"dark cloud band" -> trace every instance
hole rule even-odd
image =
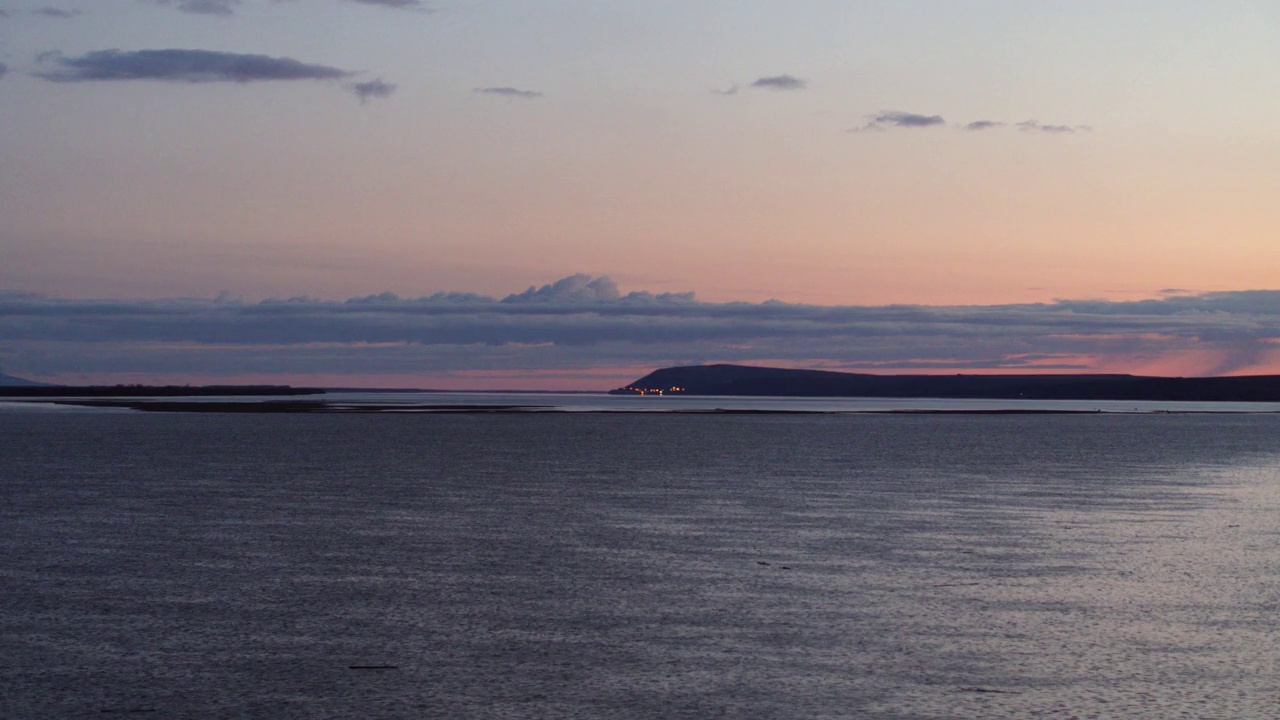
[[[132,349],[140,370],[173,372],[160,358],[182,357],[185,363],[205,363],[207,373],[244,371],[249,359],[280,372],[418,372],[423,368],[463,370],[480,366],[512,369],[613,367],[710,361],[822,363],[830,367],[881,369],[901,368],[1074,369],[1087,357],[1151,357],[1208,350],[1223,358],[1212,372],[1228,373],[1280,354],[1280,291],[1226,292],[1138,301],[1078,301],[996,306],[815,306],[780,303],[702,303],[691,294],[621,293],[609,278],[577,275],[500,299],[470,294],[443,293],[409,300],[387,293],[339,302],[299,298],[248,303],[221,300],[93,301],[52,299],[27,295],[0,296],[0,354],[13,358],[67,356],[90,370],[105,348]],[[333,367],[299,367],[296,359],[304,355],[333,357]]]
[[[273,81],[324,81],[353,80],[343,85],[363,102],[373,99],[391,97],[397,86],[379,78],[367,81],[353,81],[357,73],[330,66],[306,63],[286,57],[185,49],[126,51],[113,49],[91,52],[73,58],[56,53],[44,53],[36,58],[41,69],[33,75],[47,81],[66,83],[126,81],[151,81],[198,84],[207,83],[242,83]]]

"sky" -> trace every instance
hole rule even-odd
[[[663,365],[735,362],[874,372],[1124,372],[1183,375],[1280,373],[1280,8],[1273,0],[1074,0],[733,0],[614,2],[546,0],[0,0],[0,372],[52,382],[242,382],[457,388],[610,389]]]

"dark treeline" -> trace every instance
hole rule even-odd
[[[297,388],[289,386],[261,385],[165,386],[129,385],[109,386],[36,386],[0,387],[0,397],[42,398],[61,397],[133,397],[250,396],[310,395],[323,394],[324,390],[313,388]]]

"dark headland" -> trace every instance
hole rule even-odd
[[[36,387],[45,385],[45,384],[5,374],[0,371],[0,389],[6,389],[12,387]]]
[[[662,368],[610,393],[618,395],[674,394],[678,395],[990,399],[1249,402],[1280,402],[1280,376],[1196,377],[1161,377],[1112,374],[958,375],[880,375],[720,364]]]

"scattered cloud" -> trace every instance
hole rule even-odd
[[[622,293],[610,278],[581,274],[498,299],[469,293],[443,293],[410,299],[386,293],[343,301],[290,298],[250,303],[229,298],[134,301],[58,299],[26,294],[0,294],[0,353],[11,365],[44,377],[73,370],[207,375],[358,373],[362,375],[446,373],[482,369],[521,371],[656,366],[696,362],[763,362],[850,369],[894,370],[910,368],[1063,371],[1132,368],[1165,357],[1193,354],[1205,357],[1200,373],[1232,373],[1280,360],[1280,291],[1221,292],[1134,301],[1062,300],[1049,303],[989,306],[817,306],[782,303],[703,303],[691,293]]]
[[[782,75],[762,77],[751,83],[750,87],[779,91],[785,91],[802,90],[807,88],[807,81],[787,74]]]
[[[52,6],[43,7],[20,11],[13,11],[4,9],[0,9],[0,19],[4,19],[13,17],[17,14],[28,14],[42,17],[58,19],[69,19],[86,14],[85,11],[65,9]]]
[[[185,13],[229,16],[233,14],[236,7],[242,4],[242,0],[150,0],[154,4],[174,8]]]
[[[44,7],[32,11],[34,14],[46,17],[61,19],[67,19],[76,17],[85,13],[79,10],[69,10],[52,7]]]
[[[732,96],[737,95],[740,89],[739,85],[735,83],[723,89],[712,89],[711,93],[724,96]]]
[[[473,89],[474,93],[501,96],[516,99],[533,99],[545,97],[542,92],[520,89],[512,87],[483,87]]]
[[[979,131],[1003,127],[1007,124],[1003,122],[988,120],[978,120],[966,124],[961,127],[968,131]]]
[[[0,79],[3,79],[8,72],[8,68],[6,64],[0,63]]]
[[[249,82],[303,80],[350,80],[358,73],[328,66],[304,63],[291,58],[186,49],[145,50],[128,52],[113,49],[92,52],[76,57],[68,57],[56,52],[41,53],[35,59],[43,69],[33,74],[44,80],[62,83],[141,80],[183,83]],[[379,79],[349,82],[344,85],[364,103],[370,100],[389,97],[396,91],[397,85]]]
[[[194,14],[229,16],[234,14],[237,8],[244,4],[244,0],[143,0],[156,5],[173,8],[183,12]],[[427,13],[435,12],[430,4],[424,0],[343,0],[350,3]],[[273,0],[277,2],[284,2],[287,0]]]
[[[362,103],[367,102],[372,99],[389,98],[397,89],[397,85],[385,82],[380,78],[369,81],[354,83],[349,86],[351,90],[355,93]]]
[[[42,79],[58,82],[149,80],[190,83],[275,81],[282,80],[325,80],[349,78],[353,73],[328,66],[305,63],[286,57],[181,49],[146,50],[129,52],[113,49],[90,52],[74,58],[47,52],[37,59],[51,68],[35,74]]]
[[[919,114],[902,112],[888,112],[875,117],[873,121],[878,123],[889,124],[900,127],[928,127],[945,124],[944,119],[938,115],[927,116]]]
[[[928,115],[897,111],[886,111],[873,115],[867,116],[867,122],[860,126],[849,128],[846,132],[857,133],[879,131],[895,128],[925,128],[946,125],[945,119],[940,115]],[[1067,134],[1092,131],[1092,127],[1087,125],[1077,125],[1073,126],[1052,124],[1044,124],[1034,120],[1011,123],[989,119],[983,119],[955,125],[955,129],[967,132],[979,132],[999,129],[1012,126],[1023,132],[1041,132],[1051,134]]]
[[[424,12],[433,12],[432,8],[422,0],[346,0],[354,3],[400,9],[416,10]]]
[[[1043,124],[1035,120],[1028,120],[1020,122],[1015,125],[1020,131],[1027,132],[1041,132],[1053,134],[1069,134],[1077,132],[1088,132],[1092,130],[1092,127],[1087,125],[1080,125],[1072,126],[1057,124]]]
[[[891,128],[924,128],[945,125],[945,119],[939,115],[927,115],[898,111],[885,111],[868,117],[868,121],[865,125],[849,129],[849,132],[862,132],[879,131]]]

